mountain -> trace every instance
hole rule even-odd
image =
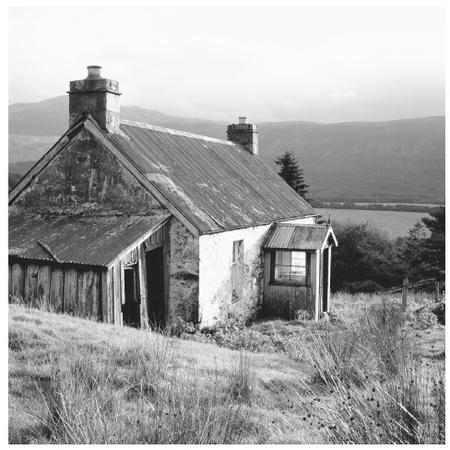
[[[431,203],[444,201],[444,182],[445,118],[441,116],[380,122],[354,122],[330,124],[307,122],[275,122],[259,123],[260,157],[276,169],[273,160],[285,150],[293,151],[304,169],[306,181],[310,186],[310,197],[319,200],[385,202],[412,202]],[[9,149],[11,182],[30,167],[57,139],[67,129],[68,115],[68,96],[61,96],[40,102],[14,104],[9,107]],[[121,118],[138,121],[219,138],[226,138],[226,123],[197,118],[187,118],[171,116],[155,111],[132,106],[121,106]]]

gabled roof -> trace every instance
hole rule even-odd
[[[269,249],[302,250],[316,250],[324,248],[330,238],[337,247],[338,243],[331,227],[325,225],[307,224],[309,225],[280,224],[275,224],[271,229],[264,244],[264,248]]]
[[[122,121],[119,134],[110,134],[99,128],[95,120],[87,116],[75,125],[36,165],[10,193],[11,202],[27,184],[26,177],[30,179],[46,166],[53,155],[58,153],[83,126],[100,140],[124,165],[148,191],[195,234],[202,234],[266,224],[276,221],[317,215],[314,209],[259,158],[238,145],[231,142],[134,122]]]
[[[159,214],[150,216],[99,216],[63,217],[49,220],[39,216],[27,216],[19,215],[11,217],[9,223],[9,255],[25,259],[52,261],[60,263],[71,263],[107,267],[120,254],[129,247],[144,239],[161,227],[169,218],[170,214]]]

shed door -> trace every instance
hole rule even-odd
[[[123,321],[125,325],[136,327],[140,327],[140,302],[137,265],[136,263],[135,265],[125,268],[124,273],[125,301],[122,307],[123,317]]]
[[[149,320],[155,327],[163,327],[165,324],[164,288],[163,247],[159,247],[146,253],[147,281],[148,285],[147,289],[148,293],[148,308]]]
[[[243,294],[244,268],[244,251],[243,240],[233,242],[232,269],[232,276],[231,280],[232,290],[232,302],[237,302],[243,299]]]

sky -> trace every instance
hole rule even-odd
[[[297,120],[327,122],[376,121],[444,114],[445,101],[444,44],[444,9],[440,7],[367,7],[147,7],[9,8],[9,103],[34,102],[65,94],[71,80],[86,78],[86,65],[94,64],[103,66],[103,76],[119,81],[123,105],[134,105],[172,115],[231,122],[243,114],[253,122]]]

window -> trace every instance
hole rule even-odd
[[[233,241],[232,266],[231,278],[232,298],[232,303],[242,300],[243,296],[243,290],[244,268],[244,257],[243,240]]]
[[[309,254],[303,251],[276,251],[272,253],[272,281],[279,283],[286,284],[306,285],[308,281]]]

